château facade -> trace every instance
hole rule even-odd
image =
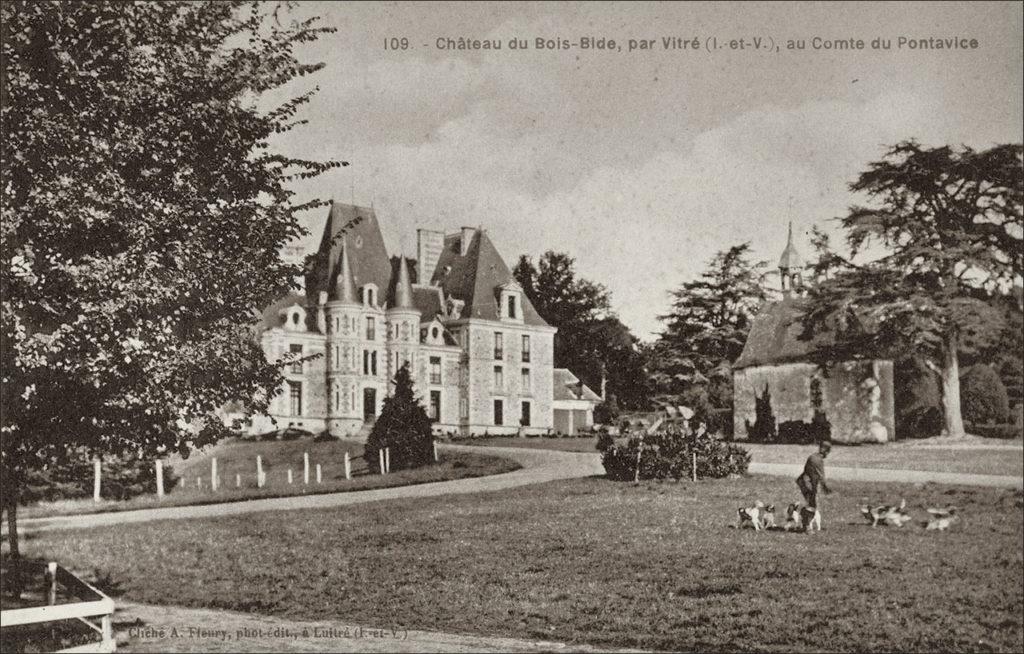
[[[553,329],[539,316],[484,230],[465,227],[455,234],[417,229],[417,259],[388,256],[374,209],[332,202],[318,252],[306,273],[304,294],[292,294],[271,305],[263,314],[262,347],[269,360],[279,360],[289,354],[321,356],[285,367],[285,391],[273,399],[269,417],[256,418],[248,429],[255,434],[291,426],[338,436],[364,436],[390,393],[396,371],[408,363],[416,391],[439,433],[547,433],[553,428]]]

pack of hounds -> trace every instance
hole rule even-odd
[[[780,524],[776,517],[776,506],[757,500],[753,506],[739,508],[737,528],[752,528],[757,531],[768,530],[798,531],[805,532],[820,531],[822,522],[821,510],[795,502],[787,506],[784,515],[784,521]],[[900,505],[861,505],[860,512],[872,527],[885,526],[901,527],[914,519],[907,509],[905,500],[901,500]],[[945,531],[959,519],[956,507],[949,506],[944,508],[927,508],[928,518],[920,524],[927,530]]]

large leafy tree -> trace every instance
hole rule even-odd
[[[833,331],[836,341],[816,354],[824,362],[876,356],[919,356],[939,375],[946,432],[953,437],[964,433],[960,406],[959,357],[990,345],[1004,325],[1004,316],[996,300],[1021,280],[1024,226],[1022,215],[1022,145],[1001,145],[980,152],[967,147],[924,147],[912,140],[892,146],[880,161],[872,162],[849,188],[868,197],[872,206],[854,206],[842,220],[851,256],[810,290],[805,325],[810,332],[825,326]]]
[[[650,370],[659,393],[684,402],[707,402],[714,408],[729,408],[732,402],[731,365],[742,352],[753,316],[766,298],[763,276],[765,263],[751,260],[750,243],[743,243],[719,252],[711,259],[705,270],[698,278],[685,282],[672,293],[672,307],[669,313],[660,317],[665,322],[665,330],[650,351]]]
[[[279,368],[267,363],[250,328],[260,309],[288,290],[300,270],[280,260],[280,247],[303,232],[296,215],[320,202],[297,203],[287,185],[290,179],[317,175],[338,163],[296,160],[274,153],[267,141],[301,123],[295,115],[314,90],[267,109],[259,106],[266,93],[323,66],[298,62],[293,49],[327,32],[315,20],[291,21],[286,7],[230,2],[90,3],[10,2],[2,4],[2,233],[2,478],[4,507],[9,516],[12,555],[17,556],[16,510],[27,472],[57,464],[83,448],[95,455],[148,455],[203,446],[227,432],[214,412],[228,401],[242,401],[250,411],[261,411],[280,384]]]
[[[646,374],[637,339],[612,311],[609,292],[604,286],[578,276],[575,269],[575,260],[566,253],[547,251],[535,265],[529,257],[521,255],[513,274],[538,312],[550,324],[558,328],[554,341],[554,366],[569,368],[586,384],[594,390],[600,390],[602,379],[606,379],[608,395],[615,395],[618,404],[625,408],[642,408],[647,402]]]

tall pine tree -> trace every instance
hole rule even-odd
[[[665,330],[651,349],[649,366],[658,392],[674,401],[697,403],[705,401],[715,408],[724,409],[732,406],[731,365],[742,352],[753,316],[766,298],[763,276],[764,263],[750,261],[750,243],[743,243],[717,253],[699,278],[685,282],[672,293],[673,302],[671,312],[660,317],[666,324]]]

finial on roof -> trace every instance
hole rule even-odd
[[[413,295],[408,268],[405,257],[403,254],[399,259],[398,279],[395,288],[395,294],[392,308],[405,309],[410,308],[414,308],[413,299]]]
[[[335,298],[340,301],[347,304],[358,304],[357,294],[349,256],[347,246],[347,239],[343,236],[341,242],[341,252],[339,264],[339,269],[335,289]]]
[[[788,230],[787,243],[779,261],[779,268],[783,270],[788,270],[797,269],[803,266],[802,258],[793,243],[793,238],[792,223],[790,220]]]

